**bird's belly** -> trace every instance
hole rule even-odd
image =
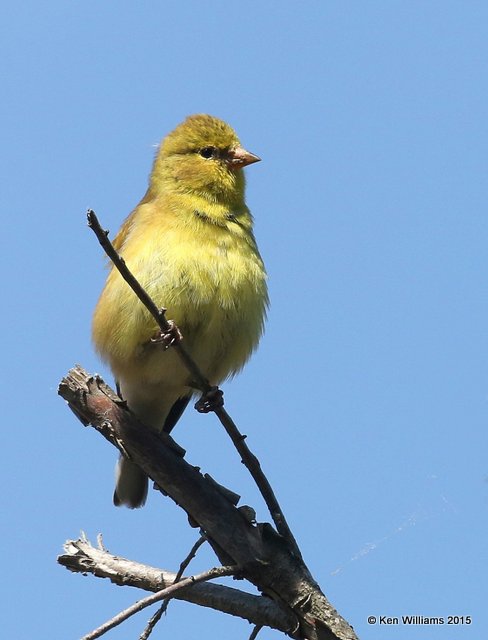
[[[267,298],[264,266],[259,256],[245,240],[221,235],[217,242],[201,234],[196,238],[194,234],[177,242],[168,237],[166,245],[148,241],[145,249],[124,256],[134,274],[156,304],[167,309],[166,317],[176,323],[183,335],[183,343],[211,384],[217,384],[241,369],[257,345],[263,330]],[[188,393],[190,377],[174,349],[165,349],[159,344],[150,343],[158,330],[157,324],[141,303],[134,304],[134,294],[116,272],[112,270],[94,319],[94,332],[100,353],[110,363],[116,377],[132,386],[147,385],[151,396],[155,385],[181,394]]]
[[[183,337],[182,343],[196,362],[204,376],[213,384],[217,384],[241,369],[257,345],[262,332],[263,312],[256,300],[249,309],[237,299],[232,306],[224,306],[219,292],[215,291],[214,297],[202,303],[196,303],[195,298],[187,305],[180,295],[178,304],[170,304],[167,308],[166,317],[174,321],[180,329]],[[164,350],[160,344],[147,344],[142,346],[139,352],[139,359],[144,370],[144,377],[149,382],[159,381],[164,384],[180,385],[189,384],[189,374],[181,363],[175,349]],[[251,302],[248,292],[245,297],[248,303]]]
[[[204,262],[189,267],[187,259],[181,269],[173,269],[171,284],[162,276],[150,292],[157,303],[167,307],[166,317],[175,321],[183,336],[183,344],[188,350],[205,376],[213,384],[218,384],[224,379],[240,370],[256,347],[262,333],[265,312],[266,296],[264,271],[260,259],[252,255],[247,257],[233,255],[228,253],[212,262],[207,254]],[[159,377],[166,379],[169,373],[176,378],[188,381],[189,377],[185,370],[156,345],[150,345],[149,349],[144,349],[147,360],[147,373],[152,380]]]

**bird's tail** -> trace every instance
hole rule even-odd
[[[148,479],[145,473],[135,464],[123,456],[120,456],[116,467],[116,483],[113,500],[115,506],[119,506],[124,505],[132,509],[142,507],[146,501],[148,490]]]
[[[171,431],[185,409],[191,397],[191,394],[179,397],[178,391],[172,395],[168,393],[163,396],[159,387],[149,388],[145,387],[141,389],[140,384],[129,384],[125,380],[125,384],[117,383],[117,389],[119,396],[127,401],[129,407],[141,422],[158,432],[162,429],[166,434]],[[148,479],[145,473],[134,463],[120,455],[115,471],[116,483],[113,500],[115,506],[123,505],[132,509],[142,507],[145,503],[148,491]]]

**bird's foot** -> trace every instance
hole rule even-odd
[[[223,407],[224,403],[223,392],[216,386],[212,386],[207,392],[203,393],[200,399],[196,402],[195,407],[196,410],[201,413],[207,413],[215,411]]]
[[[158,344],[162,345],[164,350],[168,349],[170,347],[180,343],[184,339],[180,331],[176,325],[172,320],[168,320],[168,329],[165,331],[159,330],[156,335],[151,338],[150,342],[154,344]]]

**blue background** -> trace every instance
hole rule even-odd
[[[1,24],[1,151],[3,400],[2,512],[3,628],[5,638],[78,638],[138,598],[137,592],[71,573],[55,564],[64,540],[85,531],[93,542],[100,531],[111,552],[174,571],[196,538],[174,503],[152,495],[146,508],[136,512],[111,507],[114,450],[91,429],[83,429],[56,394],[58,381],[76,362],[111,379],[90,348],[90,317],[105,277],[101,250],[85,223],[85,210],[92,206],[113,234],[144,192],[155,144],[189,113],[208,112],[232,123],[245,146],[264,159],[248,169],[248,202],[256,218],[256,234],[268,268],[272,304],[265,339],[243,374],[225,387],[227,409],[245,433],[277,492],[309,566],[328,597],[364,640],[478,638],[486,635],[488,467],[487,261],[487,120],[488,4],[474,1],[308,2],[82,2],[22,2],[3,6]],[[269,519],[253,485],[215,418],[188,411],[175,433],[190,461],[243,495],[243,503],[256,506],[259,520]],[[243,621],[175,601],[153,637],[247,638],[251,628]],[[455,615],[473,616],[470,627],[368,626],[369,615]],[[137,638],[149,616],[145,611],[106,637]],[[191,571],[202,571],[216,563],[211,552],[202,550]],[[264,629],[259,638],[278,638],[279,633]]]

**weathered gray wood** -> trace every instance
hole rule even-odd
[[[242,576],[254,584],[264,593],[294,613],[297,618],[297,630],[288,629],[288,633],[300,638],[338,640],[356,640],[357,636],[347,622],[341,617],[327,600],[305,565],[281,535],[268,523],[254,524],[210,481],[182,457],[181,450],[169,436],[162,437],[140,423],[107,385],[97,376],[91,376],[79,366],[71,370],[60,384],[59,392],[80,420],[86,425],[91,425],[113,444],[135,461],[159,487],[175,501],[205,533],[215,548],[221,549],[240,569]]]

